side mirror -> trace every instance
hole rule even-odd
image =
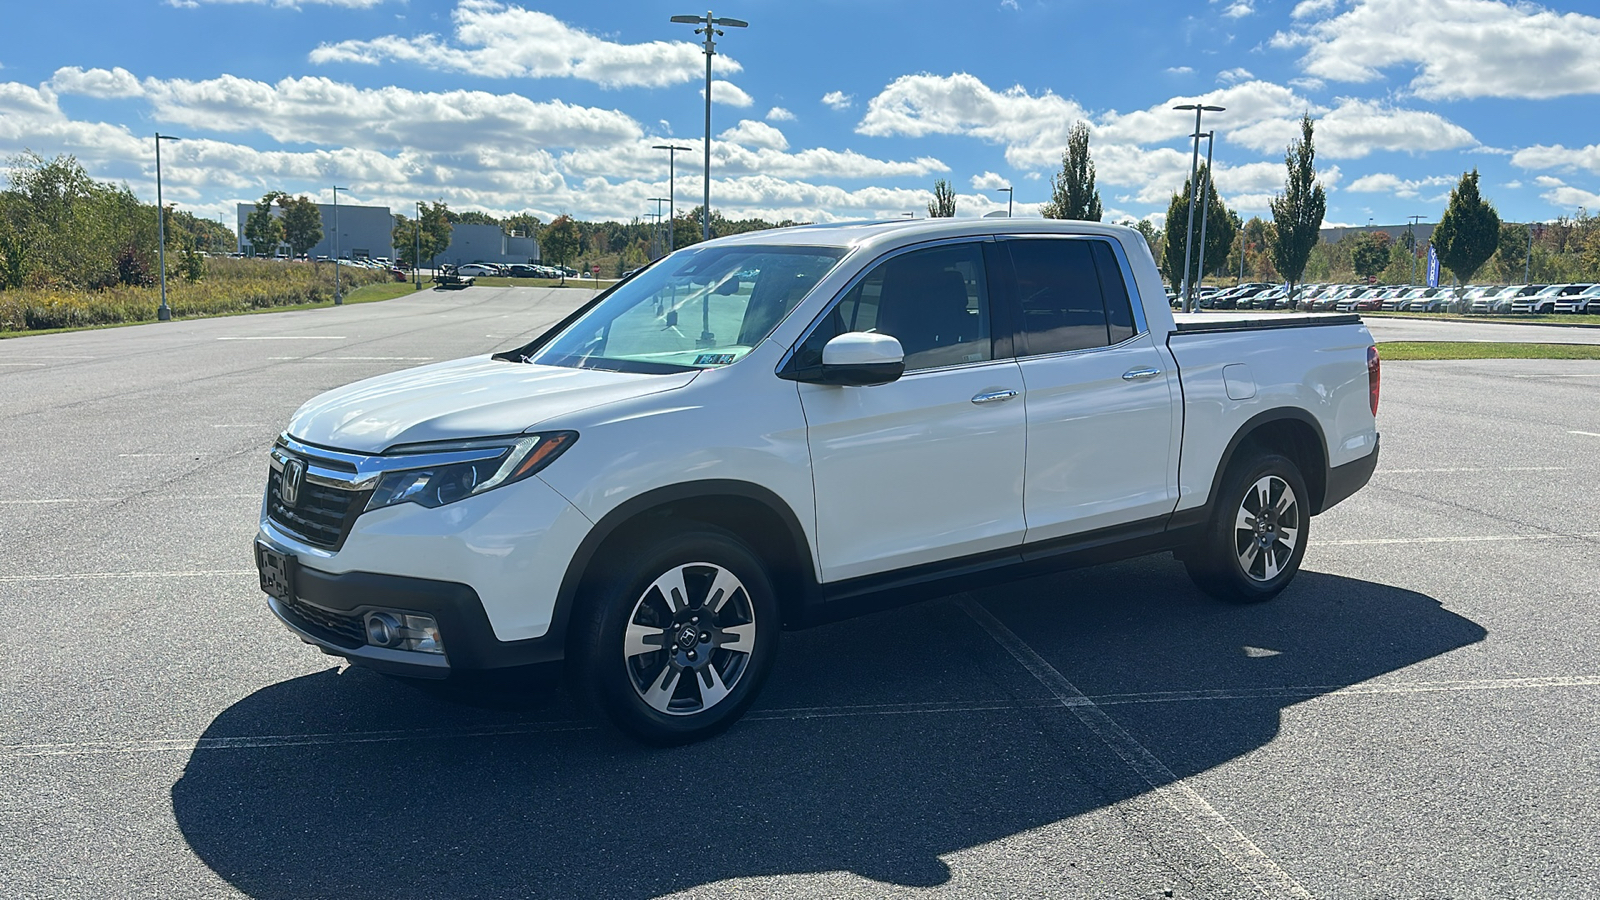
[[[890,383],[901,377],[905,369],[903,348],[897,339],[889,335],[860,332],[851,332],[836,336],[824,346],[820,373],[816,377],[804,380],[822,384],[846,386],[870,386]]]

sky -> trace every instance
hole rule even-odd
[[[1004,210],[1011,185],[1018,216],[1046,201],[1073,122],[1088,122],[1106,221],[1162,217],[1190,171],[1194,116],[1170,108],[1198,101],[1227,108],[1203,119],[1215,136],[1215,187],[1241,216],[1266,215],[1285,178],[1284,153],[1306,112],[1316,120],[1317,169],[1328,194],[1327,226],[1436,221],[1463,171],[1480,170],[1482,192],[1508,221],[1543,221],[1600,207],[1600,0],[805,0],[730,0],[714,14],[748,21],[719,37],[712,84],[712,207],[727,217],[827,221],[925,214],[936,178],[954,185],[958,217]],[[275,190],[355,203],[408,211],[416,201],[444,201],[454,209],[627,221],[654,212],[669,190],[667,143],[680,145],[672,190],[680,214],[701,202],[705,61],[692,26],[668,20],[704,12],[680,0],[52,0],[8,5],[0,62],[0,156],[73,154],[97,178],[127,184],[144,200],[155,201],[154,132],[182,137],[162,148],[163,199],[198,215],[234,224],[233,206]]]

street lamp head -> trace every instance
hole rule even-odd
[[[721,26],[732,27],[748,27],[748,23],[742,20],[732,18],[720,17],[713,20],[713,24]]]
[[[183,139],[181,137],[169,135],[164,135],[158,132],[155,136],[158,141],[178,141]]]
[[[674,15],[669,20],[674,23],[693,24],[698,24],[704,20],[704,17],[699,16],[679,15]]]

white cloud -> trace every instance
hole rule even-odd
[[[1254,76],[1250,71],[1242,67],[1236,67],[1219,72],[1217,78],[1219,82],[1230,84],[1234,84],[1252,79]]]
[[[1006,9],[1017,10],[1020,8],[1018,0],[1001,0],[1000,7]]]
[[[746,119],[740,121],[736,126],[723,132],[717,137],[721,140],[747,147],[787,150],[789,146],[787,139],[780,130],[763,122]]]
[[[972,188],[978,190],[997,190],[1010,186],[1010,182],[999,174],[990,171],[986,171],[979,175],[971,176],[970,183]]]
[[[1302,19],[1314,17],[1331,11],[1337,6],[1338,0],[1303,0],[1296,5],[1291,14],[1293,19]]]
[[[1304,50],[1303,67],[1310,75],[1328,80],[1365,83],[1380,80],[1384,69],[1421,67],[1409,86],[1418,96],[1432,100],[1490,97],[1537,98],[1600,93],[1600,55],[1593,51],[1600,42],[1600,18],[1576,13],[1561,14],[1527,2],[1508,3],[1503,0],[1353,0],[1344,13],[1277,33],[1270,41],[1272,47]],[[1322,3],[1314,3],[1304,17],[1327,11]]]
[[[794,121],[796,118],[795,114],[785,108],[775,106],[768,111],[765,117],[768,121]]]
[[[1165,69],[1166,73],[1180,75],[1191,74],[1194,70],[1188,66],[1178,66]]]
[[[733,106],[739,108],[748,108],[754,104],[753,98],[739,87],[729,82],[722,80],[714,80],[711,84],[713,103]],[[703,87],[699,93],[704,97],[705,92]]]
[[[1315,145],[1318,155],[1338,159],[1357,159],[1376,151],[1419,153],[1474,147],[1478,142],[1469,131],[1432,112],[1388,107],[1374,101],[1342,97],[1332,110],[1310,109],[1316,122]],[[1277,119],[1265,119],[1239,129],[1230,129],[1226,136],[1236,143],[1261,152],[1280,152],[1293,140],[1299,137],[1299,119],[1296,115]]]
[[[407,148],[430,152],[458,152],[486,148],[517,152],[531,145],[563,147],[603,145],[636,138],[643,132],[636,121],[621,112],[567,104],[561,101],[536,102],[516,94],[492,94],[480,91],[418,92],[396,87],[365,89],[319,77],[288,78],[271,85],[229,75],[205,81],[147,79],[142,85],[158,119],[189,127],[226,132],[259,131],[283,143],[311,143],[388,150]]]
[[[1256,11],[1253,4],[1253,0],[1234,0],[1223,12],[1224,15],[1231,18],[1241,18],[1253,15]]]
[[[827,93],[821,98],[821,102],[830,107],[836,110],[843,110],[853,105],[854,98],[854,94],[846,94],[841,91],[835,90]]]
[[[1538,185],[1549,189],[1539,196],[1554,206],[1566,209],[1581,207],[1591,210],[1600,209],[1600,194],[1568,185],[1562,180],[1548,176],[1539,176],[1534,180]]]
[[[387,61],[407,62],[442,70],[463,72],[484,77],[570,77],[594,82],[606,87],[659,87],[691,82],[703,76],[703,53],[694,43],[659,41],[635,44],[615,43],[572,27],[546,13],[491,0],[461,0],[451,16],[455,26],[454,43],[431,33],[410,38],[392,35],[369,40],[350,40],[318,46],[309,56],[313,63],[357,63],[374,65]],[[720,53],[713,58],[716,71],[725,75],[743,71],[740,63]]]
[[[997,92],[971,74],[959,73],[945,77],[926,74],[901,76],[868,102],[866,112],[855,131],[870,136],[901,136],[920,137],[932,134],[965,134],[1006,146],[1005,157],[1010,164],[1024,168],[1057,162],[1066,143],[1067,132],[1075,121],[1089,119],[1081,105],[1050,92],[1032,96],[1021,85]]]
[[[1325,87],[1325,83],[1320,79],[1308,77],[1290,78],[1287,83],[1290,87],[1297,88],[1303,91],[1310,92],[1320,91]]]
[[[1381,193],[1404,199],[1420,198],[1422,189],[1434,189],[1453,186],[1458,182],[1458,178],[1449,176],[1433,176],[1420,179],[1404,179],[1389,173],[1373,173],[1356,179],[1345,189],[1351,192],[1360,193]]]
[[[144,91],[137,78],[128,70],[118,67],[109,70],[97,68],[87,70],[77,67],[66,67],[56,70],[49,83],[51,88],[60,94],[80,95],[101,98],[120,98],[140,96]]]
[[[1516,151],[1511,160],[1514,166],[1524,169],[1558,169],[1566,171],[1581,169],[1600,174],[1600,144],[1570,149],[1558,144],[1553,146],[1539,145]]]

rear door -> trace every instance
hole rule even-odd
[[[1018,546],[1025,530],[1022,493],[1026,427],[1020,370],[1009,354],[1008,329],[996,326],[991,307],[982,240],[966,240],[909,250],[878,262],[851,285],[794,350],[798,366],[820,364],[822,346],[835,335],[852,331],[886,333],[899,339],[906,353],[906,373],[894,383],[861,388],[799,383],[814,477],[819,554],[824,581],[837,581]]]
[[[1024,497],[1027,544],[1169,515],[1177,500],[1177,456],[1182,427],[1181,401],[1174,363],[1165,348],[1157,345],[1143,317],[1143,307],[1130,292],[1131,272],[1116,242],[1102,237],[1041,236],[1008,238],[997,243],[1011,263],[1005,291],[1015,328],[1016,353],[1026,390],[1027,442]]]

